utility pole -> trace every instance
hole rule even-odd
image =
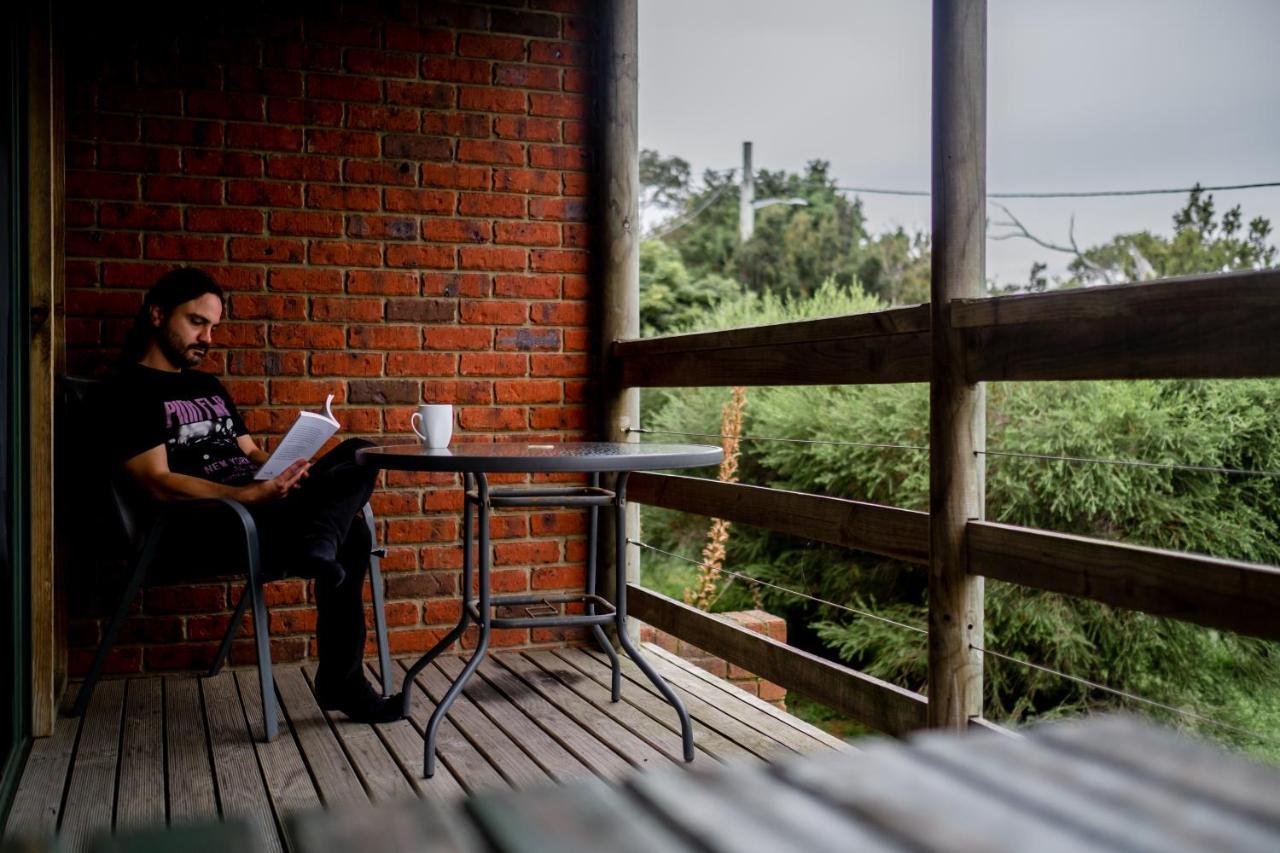
[[[743,143],[743,159],[739,216],[739,243],[746,243],[751,237],[754,230],[754,182],[752,166],[752,142],[747,141]]]

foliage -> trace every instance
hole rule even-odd
[[[710,273],[695,281],[674,249],[659,241],[648,240],[641,243],[640,260],[640,314],[642,335],[649,336],[691,325],[709,309],[727,299],[736,298],[742,291],[736,282],[714,273]]]
[[[1191,193],[1185,206],[1173,215],[1173,235],[1169,237],[1145,231],[1119,235],[1102,245],[1085,250],[1069,267],[1073,275],[1068,284],[1085,285],[1115,281],[1132,281],[1207,272],[1265,268],[1277,262],[1277,248],[1267,242],[1272,230],[1271,221],[1261,216],[1253,218],[1246,228],[1240,205],[1233,207],[1219,218],[1216,214],[1213,196],[1196,187]]]

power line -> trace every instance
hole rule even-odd
[[[897,449],[920,451],[928,451],[927,446],[859,442],[832,440],[800,439],[751,436],[732,436],[721,434],[669,431],[628,427],[624,432],[642,434],[669,435],[692,437],[732,439],[741,441],[772,442],[812,445],[847,446],[868,448]]]
[[[1280,181],[1228,185],[1148,189],[1048,192],[987,192],[986,198],[1034,199],[1119,197],[1181,194],[1187,194],[1196,190],[1205,191],[1225,191],[1280,187]],[[866,187],[853,187],[839,186],[835,189],[845,192],[880,195],[923,197],[931,196],[931,192],[926,190],[912,190]]]

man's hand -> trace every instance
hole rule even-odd
[[[282,499],[306,475],[311,463],[307,460],[301,459],[289,465],[282,473],[272,480],[260,481],[237,489],[236,499],[246,504],[262,503]]]

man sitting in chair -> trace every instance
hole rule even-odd
[[[228,497],[244,503],[257,524],[263,567],[275,577],[288,574],[315,579],[319,659],[315,690],[321,706],[362,722],[386,722],[401,718],[401,697],[382,697],[363,676],[363,660],[366,632],[362,595],[372,544],[361,510],[374,489],[377,470],[356,465],[354,451],[371,443],[350,438],[314,463],[299,459],[275,479],[254,481],[254,473],[269,455],[256,446],[225,387],[212,375],[192,370],[207,354],[225,305],[221,289],[207,274],[184,267],[164,275],[148,293],[123,349],[118,374],[107,384],[105,401],[111,408],[113,458],[145,494],[158,501]]]

